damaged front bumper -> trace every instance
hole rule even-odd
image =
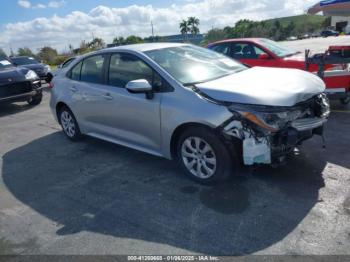
[[[306,140],[309,139],[315,135],[319,135],[323,137],[324,124],[327,122],[329,114],[329,103],[327,97],[323,95],[314,98],[306,103],[288,109],[292,111],[297,109],[303,112],[300,117],[286,122],[285,126],[275,131],[267,130],[263,124],[257,124],[245,118],[243,113],[238,112],[234,113],[233,117],[222,125],[222,131],[225,136],[237,138],[242,141],[243,153],[243,161],[245,165],[264,164],[277,164],[283,162],[288,154],[292,153],[296,147]]]

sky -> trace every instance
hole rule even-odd
[[[61,51],[67,50],[70,44],[77,48],[82,40],[91,40],[93,36],[102,38],[109,44],[115,36],[138,35],[144,37],[151,35],[151,21],[153,21],[155,35],[162,35],[179,34],[179,21],[190,16],[196,16],[201,20],[200,29],[202,33],[214,27],[219,28],[227,26],[233,26],[235,22],[241,19],[261,20],[265,19],[302,14],[309,7],[318,1],[312,0],[187,0],[61,0],[1,0],[0,17],[0,46],[8,53],[11,47],[15,52],[19,47],[27,47],[36,52],[43,46],[51,46]]]

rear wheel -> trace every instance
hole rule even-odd
[[[207,184],[211,184],[228,179],[233,172],[234,174],[234,169],[238,164],[238,159],[234,153],[233,156],[224,143],[209,129],[201,127],[194,127],[183,132],[178,141],[177,148],[177,159],[180,165],[188,176],[192,179],[200,183]]]
[[[42,97],[43,97],[42,93],[40,93],[32,97],[30,97],[27,101],[27,103],[32,106],[34,106],[39,105],[42,101]]]
[[[68,138],[73,141],[77,141],[81,139],[82,135],[79,128],[78,124],[71,110],[66,107],[63,107],[58,114],[61,126],[62,126],[63,131]]]

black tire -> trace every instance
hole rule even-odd
[[[27,101],[27,103],[32,106],[34,106],[39,105],[42,101],[43,95],[44,94],[40,93],[32,97],[30,97]]]
[[[79,126],[74,115],[70,109],[65,106],[60,109],[58,116],[59,122],[65,135],[71,140],[75,142],[81,140],[82,136]],[[70,126],[70,128],[68,128],[68,122]]]
[[[176,158],[179,164],[187,175],[192,179],[197,182],[208,185],[224,181],[230,178],[230,176],[237,173],[239,163],[239,159],[237,156],[236,150],[230,150],[225,144],[213,131],[208,128],[202,127],[194,127],[184,131],[180,136],[177,142],[176,153]],[[183,154],[190,152],[192,156],[192,150],[188,147],[188,143],[192,141],[191,145],[196,144],[196,138],[201,139],[202,149],[208,144],[214,153],[214,154],[205,155],[204,150],[200,153],[197,153],[196,159]],[[209,177],[198,177],[198,161],[203,161],[199,164],[201,167],[199,173],[209,173],[206,171],[208,167],[214,169],[213,165],[205,160],[209,158],[211,161],[216,157],[215,171]],[[186,165],[193,166],[192,171]],[[193,165],[193,160],[196,163]],[[184,149],[187,152],[183,152]],[[197,172],[197,175],[193,174]]]
[[[46,83],[49,83],[47,84],[51,83],[52,79],[53,79],[53,75],[50,73],[48,73],[46,77]]]

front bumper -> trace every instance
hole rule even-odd
[[[323,136],[323,132],[324,126],[328,119],[330,111],[329,102],[325,94],[321,94],[309,100],[288,109],[292,112],[297,109],[301,111],[300,117],[285,123],[285,126],[277,131],[271,131],[264,126],[253,120],[248,119],[242,114],[233,112],[234,116],[222,125],[222,130],[225,136],[239,138],[243,143],[243,161],[245,165],[264,164],[272,164],[280,162],[299,145],[304,141],[311,138],[315,135]]]
[[[33,97],[41,93],[42,92],[44,87],[41,86],[40,82],[36,82],[38,81],[32,83],[32,90],[28,92],[23,93],[9,96],[0,97],[0,103],[7,103],[20,102],[28,100],[31,97]]]
[[[264,164],[277,164],[283,162],[287,155],[291,154],[297,146],[301,145],[303,141],[307,140],[311,138],[315,135],[323,135],[324,124],[326,121],[326,119],[319,119],[319,121],[311,120],[309,124],[304,123],[296,128],[292,127],[287,128],[269,136],[258,138],[254,138],[250,137],[243,139],[243,160],[245,165]]]

